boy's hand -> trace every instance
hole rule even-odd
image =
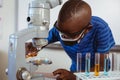
[[[76,76],[71,72],[65,69],[58,69],[54,71],[53,74],[55,76],[57,76],[56,80],[76,80]]]

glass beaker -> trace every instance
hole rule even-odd
[[[89,76],[90,70],[90,62],[91,54],[90,53],[86,53],[86,55],[85,59],[86,57],[85,62],[85,72],[86,76]]]
[[[95,53],[95,67],[94,74],[95,76],[99,76],[100,63],[100,54],[99,53]]]

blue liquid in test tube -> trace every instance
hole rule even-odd
[[[86,76],[89,76],[90,72],[90,57],[91,57],[90,53],[88,53],[86,54],[85,65],[85,72]]]
[[[109,54],[104,54],[104,75],[108,75],[109,65]]]

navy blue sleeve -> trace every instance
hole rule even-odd
[[[58,31],[54,26],[49,32],[48,36],[47,40],[48,38],[48,44],[51,43],[59,41],[59,37],[60,39]]]

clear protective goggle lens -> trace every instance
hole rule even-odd
[[[69,36],[67,37],[65,39],[65,35],[66,37],[67,35],[61,32],[59,32],[60,38],[64,41],[78,41],[78,40],[83,38],[84,36],[84,31],[82,31],[82,33],[78,35],[78,36],[74,38],[70,38]]]

